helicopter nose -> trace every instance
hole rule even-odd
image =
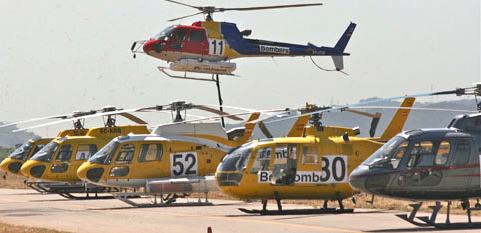
[[[3,171],[8,172],[17,173],[19,170],[22,164],[23,163],[17,162],[16,162],[10,158],[6,158],[0,163],[0,167]],[[16,165],[11,165],[14,164]]]
[[[90,182],[97,183],[100,179],[102,176],[104,172],[104,168],[98,167],[93,166],[90,162],[85,162],[78,168],[77,172],[77,176],[81,179]]]
[[[382,168],[370,168],[369,166],[365,166],[361,165],[354,170],[351,174],[349,178],[349,182],[353,189],[366,193],[375,194],[383,194],[386,190],[386,188],[390,180],[390,172]]]
[[[20,170],[22,174],[23,174],[30,177],[41,178],[46,169],[46,166],[42,164],[39,164],[37,161],[29,160],[22,165]]]
[[[156,51],[154,52],[160,53],[165,45],[166,44],[159,40],[149,40],[143,45],[143,49],[145,53],[149,54],[149,52]]]
[[[352,188],[358,191],[365,192],[366,192],[365,185],[364,186],[366,179],[365,172],[366,171],[359,167],[352,171],[349,177],[349,183]]]
[[[23,162],[9,158],[5,158],[0,165],[1,169],[5,171],[6,172],[10,172],[14,174],[18,174],[23,163]]]

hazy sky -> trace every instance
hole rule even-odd
[[[340,73],[322,71],[313,65],[308,57],[286,58],[243,58],[235,60],[238,68],[234,73],[241,77],[221,77],[222,92],[225,105],[259,109],[302,106],[306,102],[322,104],[344,104],[375,96],[386,97],[446,90],[468,86],[480,81],[480,0],[449,1],[445,0],[325,0],[323,6],[262,11],[216,13],[213,19],[237,23],[239,29],[252,29],[252,38],[304,44],[311,42],[319,46],[333,46],[351,21],[358,25],[345,51],[353,54],[345,59],[345,70],[349,76]],[[179,99],[201,104],[218,104],[215,83],[168,79],[155,68],[159,65],[168,65],[163,61],[140,55],[134,60],[129,49],[133,41],[147,39],[169,25],[168,19],[196,13],[194,9],[159,0],[46,0],[42,1],[20,0],[0,0],[0,95],[1,121],[10,121],[98,108],[108,105],[129,108],[166,103]],[[220,7],[241,7],[282,4],[293,4],[294,1],[186,1],[182,2],[194,5],[214,5]],[[331,57],[314,57],[317,63],[326,68],[333,68]],[[178,21],[173,24],[189,24],[202,19],[202,15]],[[305,0],[297,3],[311,3],[316,2]]]

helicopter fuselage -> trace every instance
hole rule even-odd
[[[349,197],[356,193],[348,184],[348,174],[370,154],[383,144],[368,139],[355,137],[353,129],[338,127],[325,127],[322,132],[311,126],[306,128],[307,137],[297,137],[262,139],[244,145],[229,153],[217,168],[216,177],[217,183],[221,191],[238,198],[243,199],[310,199],[337,200]],[[349,136],[349,140],[333,135],[342,135],[346,132]]]
[[[77,172],[78,176],[83,180],[98,185],[112,187],[145,187],[147,182],[166,179],[189,178],[196,178],[213,174],[222,157],[229,151],[242,143],[228,140],[225,130],[217,123],[185,123],[180,124],[160,126],[150,134],[122,136],[114,139],[80,167]]]
[[[250,33],[250,31],[245,31],[241,32],[234,23],[223,22],[197,21],[190,26],[184,25],[170,26],[149,40],[133,42],[132,51],[135,53],[141,48],[137,46],[142,45],[142,51],[151,56],[171,63],[171,69],[179,71],[209,73],[224,73],[229,74],[236,69],[235,64],[228,62],[232,59],[246,57],[300,56],[347,56],[350,54],[343,52],[357,24],[351,23],[339,40],[335,47],[318,47],[312,44],[303,45],[246,38]],[[174,64],[182,61],[189,62],[189,65],[176,65]],[[336,69],[343,69],[342,64],[336,64]],[[219,64],[225,68],[218,68]]]
[[[77,170],[80,165],[112,139],[120,135],[125,135],[129,133],[147,133],[149,132],[146,126],[120,126],[118,127],[99,127],[89,129],[84,136],[74,136],[68,135],[56,138],[46,145],[21,166],[21,172],[27,176],[47,181],[72,182],[79,182],[80,180],[77,175]]]
[[[432,129],[424,129],[408,131],[399,134],[388,142],[357,168],[353,172],[350,176],[350,183],[356,190],[377,195],[412,200],[464,200],[476,197],[481,197],[480,172],[480,156],[478,151],[481,146],[481,137],[479,130],[481,115],[459,118],[467,124],[477,124],[478,131],[468,131],[456,128]]]

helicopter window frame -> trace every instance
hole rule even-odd
[[[172,35],[175,29],[174,27],[168,27],[164,29],[151,38],[152,39],[167,41],[170,41],[172,39]]]
[[[27,141],[10,154],[8,157],[14,159],[22,160],[26,160],[28,156],[29,153],[34,145],[32,142],[28,141]]]
[[[272,154],[273,148],[270,144],[269,146],[263,146],[258,148],[256,152],[256,156],[251,167],[251,169],[250,173],[252,174],[256,174],[260,171],[268,171],[270,166],[270,161],[272,157]]]
[[[60,144],[54,141],[51,141],[46,145],[38,152],[29,159],[37,161],[49,162],[52,160],[53,156],[57,149],[59,145]]]
[[[472,146],[470,142],[471,141],[466,138],[462,138],[464,139],[459,139],[456,141],[456,145],[454,151],[453,161],[453,165],[463,165],[468,164],[472,153]],[[463,155],[465,156],[459,156],[461,155],[459,154]]]
[[[146,143],[140,145],[140,153],[138,158],[138,162],[144,162],[161,161],[163,154],[163,145],[159,143]],[[152,152],[153,148],[151,147],[154,147],[156,151]],[[155,155],[153,156],[148,156],[150,155]]]
[[[317,165],[319,162],[319,157],[316,146],[303,146],[302,152],[303,150],[302,157],[302,164],[305,165]]]
[[[71,144],[67,144],[61,146],[59,151],[56,157],[55,161],[58,162],[68,162],[71,158],[73,151],[73,147]]]
[[[191,29],[188,36],[188,41],[191,42],[204,42],[205,35],[205,31],[200,29]]]
[[[450,153],[451,153],[452,144],[451,142],[446,140],[441,140],[438,146],[434,163],[435,166],[444,166],[448,162]],[[446,152],[444,150],[440,150],[442,149],[442,146],[446,146],[447,143],[447,152]],[[445,153],[439,153],[441,152],[445,152]]]
[[[133,160],[136,149],[135,151],[135,145],[133,144],[128,143],[121,146],[117,155],[115,163],[118,164],[120,164],[131,163]],[[126,148],[126,147],[130,147],[131,148]]]
[[[187,34],[187,30],[184,28],[176,28],[175,31],[173,39],[174,42],[184,42],[186,40]]]
[[[275,144],[275,152],[271,158],[272,164],[271,169],[272,175],[271,184],[276,185],[293,185],[295,182],[297,171],[297,144],[292,144]]]
[[[97,145],[95,144],[79,144],[77,148],[75,159],[75,160],[79,161],[80,160],[88,160],[91,156],[97,152]]]

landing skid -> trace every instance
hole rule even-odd
[[[348,213],[352,213],[355,211],[352,209],[342,209],[332,208],[310,209],[300,209],[278,210],[257,210],[251,209],[237,208],[241,211],[245,213],[251,214],[270,215],[299,215],[320,214],[335,214]]]
[[[432,226],[441,229],[476,229],[481,228],[481,223],[473,223],[471,220],[471,211],[481,210],[478,203],[475,208],[469,208],[469,200],[464,200],[463,204],[467,212],[468,218],[468,223],[450,223],[450,209],[451,203],[449,200],[447,207],[447,215],[445,223],[436,223],[436,218],[438,213],[442,206],[438,201],[435,206],[429,206],[433,211],[430,217],[425,216],[421,217],[415,217],[423,222],[422,223],[414,221],[415,216],[420,207],[423,203],[409,204],[413,209],[409,215],[404,214],[396,215],[398,217],[414,225],[422,227],[428,227]]]
[[[166,70],[167,70],[170,68],[158,66],[157,68],[163,73],[169,77],[171,78],[184,79],[192,80],[205,81],[210,81],[214,82],[218,81],[214,78],[215,74],[214,75],[213,73],[211,78],[201,78],[191,77],[187,76],[187,71],[186,73],[185,71],[183,76],[173,75],[167,72]],[[221,75],[226,75],[235,76],[235,75],[231,73],[229,74],[223,74]]]
[[[57,194],[63,197],[70,199],[82,200],[85,199],[111,199],[114,197],[110,196],[99,196],[98,193],[102,193],[108,191],[107,188],[89,184],[90,185],[84,186],[86,185],[81,183],[75,184],[64,183],[58,182],[48,182],[38,181],[36,182],[27,182],[26,185],[36,191],[42,193],[53,194]],[[85,196],[77,196],[73,193],[80,194],[85,194]],[[89,195],[93,193],[93,196]]]
[[[187,206],[210,206],[214,204],[210,202],[209,203],[207,193],[205,193],[205,201],[201,200],[200,193],[197,201],[189,201],[180,203],[176,202],[178,198],[185,198],[189,196],[188,194],[179,194],[181,195],[173,194],[169,194],[165,196],[161,194],[156,194],[140,192],[134,192],[130,193],[124,192],[117,193],[112,193],[113,197],[130,205],[134,207],[142,208],[153,207],[164,207]],[[133,197],[140,197],[142,196],[152,196],[154,200],[150,203],[137,203],[130,199]],[[160,200],[160,203],[157,201]]]

